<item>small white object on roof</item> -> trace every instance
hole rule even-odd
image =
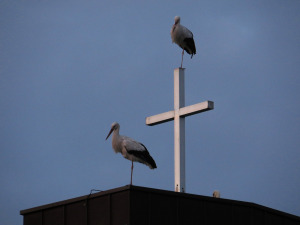
[[[217,190],[216,189],[213,193],[213,197],[218,198],[220,198],[220,192]]]

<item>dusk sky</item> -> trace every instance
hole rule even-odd
[[[112,151],[111,138],[105,141],[111,125],[116,120],[121,126],[120,133],[141,142],[145,145],[156,162],[158,169],[151,170],[143,164],[135,163],[133,185],[174,191],[174,123],[170,122],[151,127],[145,124],[146,117],[173,110],[173,70],[181,65],[181,49],[171,42],[170,31],[176,15],[181,16],[181,24],[193,31],[197,54],[191,59],[188,54],[184,55],[186,106],[209,100],[214,101],[216,109],[186,118],[186,192],[211,197],[214,190],[219,190],[222,198],[251,202],[300,216],[300,1],[294,0],[162,1],[74,1],[40,0],[18,1],[0,0],[0,194],[0,224],[22,224],[21,210],[89,194],[91,189],[108,190],[129,184],[131,162]]]

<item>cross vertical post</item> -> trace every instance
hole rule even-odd
[[[185,106],[185,88],[184,76],[185,78],[184,68],[176,68],[174,71],[174,110],[152,116],[146,118],[146,124],[150,126],[156,125],[162,123],[174,120],[174,166],[175,188],[175,192],[186,192],[185,183],[186,183],[185,176],[185,117],[214,109],[214,102],[210,101],[207,101],[188,106]]]
[[[184,69],[180,68],[174,69],[174,167],[175,175],[174,173],[175,179],[175,192],[185,192],[185,118],[180,116],[180,108],[185,107],[184,73]]]

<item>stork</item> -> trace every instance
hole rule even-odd
[[[181,68],[182,68],[183,59],[184,51],[184,49],[187,53],[191,55],[191,59],[195,53],[196,55],[196,50],[195,43],[193,37],[193,33],[188,29],[184,26],[180,24],[180,17],[178,16],[176,16],[174,25],[173,25],[170,33],[171,33],[172,44],[174,42],[180,47],[183,49],[182,51],[182,55]]]
[[[146,165],[151,169],[153,169],[157,168],[156,164],[152,157],[150,155],[147,149],[143,144],[136,141],[130,138],[125,136],[119,135],[120,125],[116,122],[115,122],[111,125],[111,129],[109,133],[106,138],[106,141],[111,134],[113,131],[112,140],[112,148],[114,149],[115,153],[120,153],[124,156],[123,157],[131,161],[132,162],[131,169],[131,179],[130,184],[132,185],[133,163],[134,161],[142,163]]]

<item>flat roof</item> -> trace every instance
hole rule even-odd
[[[269,213],[276,214],[279,216],[289,217],[300,222],[300,217],[284,212],[264,206],[254,203],[242,201],[226,199],[222,198],[217,198],[186,193],[177,192],[165,190],[137,186],[129,185],[124,186],[108,190],[99,191],[99,192],[65,200],[52,203],[40,206],[22,210],[20,212],[21,215],[25,215],[34,212],[65,205],[69,205],[69,204],[81,201],[88,200],[102,196],[108,195],[120,192],[129,191],[135,191],[166,195],[169,196],[185,198],[196,199],[211,202],[223,203],[237,206],[241,206],[254,208],[262,210]]]

